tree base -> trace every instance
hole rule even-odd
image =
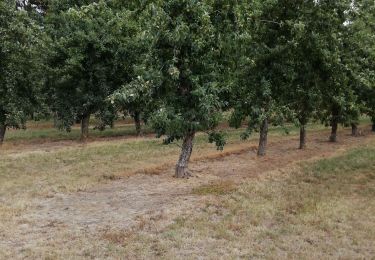
[[[268,135],[268,119],[264,119],[260,128],[260,133],[258,149],[257,155],[261,157],[265,156],[266,155],[266,151]]]
[[[4,140],[6,129],[6,128],[5,124],[0,124],[0,146],[2,146]]]
[[[360,136],[360,132],[358,128],[357,124],[352,124],[352,131],[351,136],[356,137]]]
[[[81,134],[80,141],[82,142],[86,142],[88,138],[89,134],[89,130],[90,114],[86,115],[83,115],[82,119],[81,120]]]
[[[193,145],[193,141],[195,136],[195,132],[189,132],[184,138],[184,140],[182,146],[180,157],[176,165],[175,172],[175,177],[178,178],[188,178],[192,176],[192,175],[188,170],[188,164],[192,153]]]
[[[266,156],[266,152],[264,151],[258,151],[257,156],[262,157]]]
[[[334,142],[332,143],[337,142],[337,136],[335,135],[331,135],[329,139],[329,142]]]
[[[174,176],[175,178],[184,179],[188,179],[188,178],[192,177],[192,173],[186,168],[188,167],[181,167],[177,166],[175,172],[175,176]]]
[[[306,147],[306,127],[305,125],[301,125],[300,130],[300,138],[299,142],[300,140],[299,148],[300,150],[304,150]]]

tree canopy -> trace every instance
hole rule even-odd
[[[132,54],[132,36],[137,30],[131,19],[131,14],[127,11],[109,9],[104,1],[92,4],[59,12],[49,17],[48,24],[51,35],[50,53],[48,60],[50,71],[48,82],[48,90],[50,94],[51,108],[57,115],[61,123],[59,127],[69,130],[76,120],[82,121],[82,140],[88,136],[88,126],[90,115],[106,108],[106,98],[124,82],[128,81],[131,68]]]
[[[16,2],[12,0],[6,0],[0,2],[0,106],[0,145],[3,141],[6,127],[19,128],[24,128],[27,116],[34,111],[37,107],[41,98],[39,91],[43,80],[40,73],[41,58],[38,54],[42,45],[42,37],[41,29],[35,21],[31,19],[26,11],[16,9]]]
[[[149,21],[145,36],[151,38],[150,52],[145,65],[145,72],[140,76],[146,80],[151,80],[154,87],[154,98],[160,101],[160,107],[152,116],[150,121],[158,136],[166,135],[165,143],[170,143],[176,140],[183,139],[182,152],[176,168],[176,177],[183,177],[188,175],[187,166],[192,150],[193,140],[196,132],[213,130],[219,121],[222,103],[219,97],[220,89],[220,83],[217,79],[218,58],[220,54],[220,50],[216,40],[215,29],[212,19],[213,15],[213,7],[204,1],[182,0],[171,0],[156,4],[150,4],[145,14]],[[211,141],[216,141],[219,148],[224,145],[223,141],[214,134],[210,133]]]
[[[375,6],[373,0],[309,0],[305,1],[271,0],[238,1],[218,0],[167,0],[163,1],[137,0],[126,1],[112,0],[2,0],[0,6],[0,144],[3,140],[6,127],[24,128],[27,117],[41,111],[56,117],[58,128],[69,131],[75,123],[81,122],[81,140],[87,139],[91,115],[100,121],[98,128],[103,130],[120,115],[131,115],[136,123],[136,131],[140,134],[142,120],[153,129],[158,137],[163,137],[165,144],[182,143],[181,154],[176,166],[176,177],[189,177],[188,165],[196,133],[202,132],[208,135],[208,140],[222,150],[226,143],[225,134],[217,129],[224,112],[231,114],[230,125],[236,127],[247,126],[242,135],[245,140],[255,131],[260,132],[258,155],[265,156],[269,125],[282,126],[288,122],[300,126],[300,149],[305,148],[307,125],[312,120],[321,122],[332,128],[330,140],[335,142],[338,125],[351,125],[355,136],[360,116],[366,114],[372,118],[375,131],[375,33]]]

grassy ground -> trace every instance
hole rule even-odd
[[[79,125],[75,125],[70,132],[63,131],[53,128],[53,123],[48,121],[46,122],[29,122],[26,130],[8,130],[5,137],[5,142],[17,143],[34,142],[58,141],[67,140],[78,140],[80,137],[80,130]],[[108,128],[103,131],[95,130],[91,126],[90,133],[90,139],[99,138],[106,138],[126,136],[132,137],[136,136],[135,128],[134,125],[128,122],[118,122],[115,128]],[[143,127],[143,134],[150,134],[151,130],[147,127]]]
[[[36,259],[50,256],[50,259],[77,259],[77,255],[82,259],[98,256],[105,258],[140,258],[145,259],[160,258],[169,259],[202,257],[211,259],[252,258],[369,258],[374,254],[375,242],[375,204],[373,199],[375,179],[375,146],[373,142],[366,147],[348,153],[340,157],[302,165],[283,174],[277,171],[266,178],[254,179],[239,186],[230,180],[220,181],[195,187],[188,196],[203,198],[207,204],[197,204],[191,214],[180,215],[169,225],[158,226],[152,222],[143,224],[133,231],[98,232],[94,235],[65,227],[70,219],[55,228],[54,223],[42,229],[44,233],[32,229],[38,224],[23,218],[25,214],[38,214],[38,206],[33,200],[48,204],[49,200],[58,195],[64,194],[69,197],[71,193],[80,200],[76,192],[89,189],[94,192],[98,184],[107,183],[112,186],[111,181],[139,172],[157,174],[167,169],[172,169],[181,148],[176,145],[165,146],[153,138],[116,138],[103,141],[92,140],[85,145],[71,141],[55,144],[49,141],[66,140],[58,137],[55,132],[44,126],[31,128],[27,131],[15,132],[26,136],[14,136],[14,142],[21,140],[20,144],[0,149],[0,239],[0,260],[2,246],[11,252],[7,256],[17,256],[17,252],[12,249],[25,241],[30,244],[27,252],[22,248],[23,255]],[[196,139],[192,161],[208,158],[219,158],[227,154],[249,151],[251,145],[256,144],[257,134],[252,136],[248,143],[239,139],[241,130],[226,130],[228,143],[224,152],[216,151],[212,144],[207,144],[207,136],[199,134]],[[283,139],[282,147],[293,139],[292,149],[298,146],[298,129],[293,126],[288,126],[291,138],[287,137],[283,129],[279,127],[271,128],[270,139],[277,147],[277,141]],[[319,148],[328,134],[321,125],[311,124],[308,129],[315,132],[313,153],[320,153]],[[372,138],[350,138],[348,128],[345,132],[346,141],[366,143]],[[33,232],[41,242],[36,246],[32,246],[33,240],[26,235]],[[47,131],[46,137],[47,145],[34,135]],[[276,163],[277,157],[270,156],[269,164]],[[49,233],[58,234],[59,238],[47,238]],[[144,177],[149,183],[152,188],[155,180]],[[348,147],[330,145],[332,150]],[[117,133],[122,131],[120,126],[112,130]],[[62,243],[70,246],[61,251]],[[173,181],[164,176],[168,184]],[[229,161],[231,167],[237,161]],[[176,186],[182,184],[174,179]],[[118,209],[127,208],[128,203]]]
[[[99,183],[125,176],[138,172],[156,173],[166,167],[171,166],[177,161],[180,147],[174,144],[167,146],[162,144],[161,140],[150,138],[138,138],[140,139],[120,140],[90,143],[86,145],[72,144],[66,147],[58,149],[50,148],[39,150],[36,143],[34,151],[20,151],[10,153],[6,150],[0,151],[0,181],[2,185],[0,189],[0,196],[5,198],[16,196],[20,197],[49,196],[56,192],[71,192],[83,190]],[[195,159],[219,155],[223,152],[216,151],[214,145],[207,143],[207,136],[202,134],[196,137],[193,155]],[[243,130],[226,130],[226,137],[228,144],[225,148],[224,152],[248,147],[247,142],[242,141],[239,136]],[[270,130],[270,136],[274,137],[286,135],[284,129],[276,127]],[[299,131],[295,126],[289,126],[290,135],[295,135]],[[309,129],[324,129],[319,125],[311,125]],[[59,139],[54,132],[49,132],[51,136],[47,138]],[[25,132],[28,138],[33,138],[33,130],[28,130],[30,134]],[[45,129],[46,130],[35,130],[35,132],[46,131],[57,131]],[[257,135],[252,135],[251,140],[257,139]],[[114,131],[120,131],[117,127]]]
[[[206,205],[192,214],[178,217],[173,223],[162,229],[147,227],[134,234],[118,233],[104,236],[109,242],[108,249],[111,255],[121,255],[127,258],[136,258],[150,259],[156,257],[163,259],[236,259],[240,258],[283,259],[371,259],[375,254],[375,146],[373,145],[350,151],[340,157],[304,164],[285,175],[271,174],[267,177],[246,183],[234,189],[226,185],[215,184],[211,187],[205,186],[194,190],[195,194],[208,196]]]
[[[270,134],[272,143],[267,157],[259,160],[249,152],[256,143],[256,134],[247,143],[238,138],[242,130],[229,130],[227,134],[228,144],[224,152],[216,151],[212,144],[207,144],[205,134],[198,135],[194,152],[192,168],[202,171],[200,177],[185,181],[174,180],[171,176],[180,148],[176,145],[165,146],[153,138],[109,139],[105,141],[91,141],[85,145],[70,141],[57,145],[18,145],[0,151],[0,259],[28,258],[33,259],[155,259],[181,259],[294,258],[298,259],[337,258],[349,259],[358,258],[371,258],[375,253],[375,204],[373,199],[375,179],[375,144],[372,134],[356,138],[350,137],[348,128],[340,133],[339,144],[330,144],[324,141],[329,131],[321,131],[324,127],[311,124],[309,139],[310,147],[304,152],[297,151],[298,141],[298,129],[290,125],[290,137],[286,137],[282,128],[272,128]],[[295,161],[341,153],[364,144],[362,148],[350,151],[338,157],[292,167]],[[158,176],[137,175],[125,180],[111,182],[122,177],[132,175],[137,172],[162,175]],[[146,210],[163,208],[162,213],[150,214]],[[219,158],[229,154],[234,154],[218,160],[200,161],[205,158]],[[288,166],[288,168],[268,167],[268,164]],[[123,228],[127,221],[133,223],[129,228]],[[226,177],[220,176],[219,171],[226,172]],[[86,220],[95,225],[88,228]],[[231,173],[234,168],[241,174]],[[88,192],[78,192],[90,188]]]
[[[53,121],[31,121],[27,123],[27,130],[8,130],[5,137],[5,143],[16,143],[14,144],[33,142],[33,143],[44,142],[70,140],[78,140],[80,136],[80,130],[79,125],[74,125],[71,132],[61,131],[53,127]],[[135,137],[136,135],[134,124],[131,119],[128,118],[121,121],[117,121],[114,128],[108,128],[104,131],[90,129],[90,138],[95,139],[117,137]],[[308,127],[309,130],[315,130],[324,128],[321,124],[310,124]],[[294,125],[287,124],[285,128],[295,133],[297,129]],[[147,135],[152,133],[151,129],[147,126],[143,126],[143,133]],[[365,117],[361,119],[361,124],[369,124],[370,120]],[[285,131],[280,127],[273,127],[271,131]],[[91,126],[95,125],[95,119],[92,119]]]

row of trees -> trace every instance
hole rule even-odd
[[[90,116],[94,115],[100,119],[100,129],[111,126],[118,113],[128,113],[134,118],[139,134],[141,120],[146,121],[167,144],[182,139],[182,151],[176,167],[176,177],[189,177],[187,168],[196,132],[207,132],[210,141],[222,150],[225,143],[223,134],[215,130],[221,119],[223,111],[231,111],[230,125],[239,128],[245,121],[248,127],[241,137],[246,138],[254,131],[260,131],[259,156],[265,155],[269,125],[282,125],[286,122],[294,122],[300,126],[300,149],[306,146],[306,124],[313,119],[332,126],[331,142],[336,142],[338,124],[351,125],[355,136],[360,114],[368,114],[375,124],[375,5],[373,0],[239,0],[235,1],[223,0],[133,0],[124,2],[117,0],[100,1],[90,0],[2,0],[0,6],[0,144],[3,140],[6,128],[24,128],[27,117],[32,114],[51,114],[55,116],[60,129],[69,130],[76,121],[81,122],[82,139],[87,139]]]

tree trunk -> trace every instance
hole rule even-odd
[[[2,145],[4,140],[6,129],[6,125],[2,123],[0,123],[0,146]]]
[[[89,135],[89,128],[90,114],[86,114],[88,115],[83,115],[81,119],[81,138],[80,136],[81,141],[86,141]]]
[[[193,147],[193,141],[195,136],[195,132],[193,131],[192,131],[185,136],[183,142],[180,156],[177,164],[175,170],[175,177],[178,178],[187,178],[191,176],[190,172],[188,170],[188,165],[192,151]]]
[[[134,118],[136,131],[137,136],[140,136],[142,134],[141,131],[141,121],[140,114],[139,112],[135,112],[134,114]]]
[[[352,130],[352,136],[356,137],[360,135],[359,134],[358,125],[354,123],[351,124]]]
[[[331,125],[332,129],[331,130],[331,134],[329,140],[331,142],[337,142],[337,138],[338,120],[338,110],[335,108],[333,108],[332,113],[332,118]]]
[[[332,122],[332,126],[331,133],[329,140],[331,142],[337,142],[337,133],[338,125],[337,120],[334,119]]]
[[[300,128],[300,144],[299,149],[305,149],[306,147],[306,125],[301,125]]]
[[[373,123],[372,127],[372,131],[375,132],[375,123]]]
[[[258,150],[258,156],[265,156],[266,154],[267,139],[268,135],[268,120],[266,117],[262,123],[261,127],[260,128],[260,136]]]
[[[57,113],[53,113],[53,116],[54,128],[58,128],[58,122],[59,124],[58,119]]]

